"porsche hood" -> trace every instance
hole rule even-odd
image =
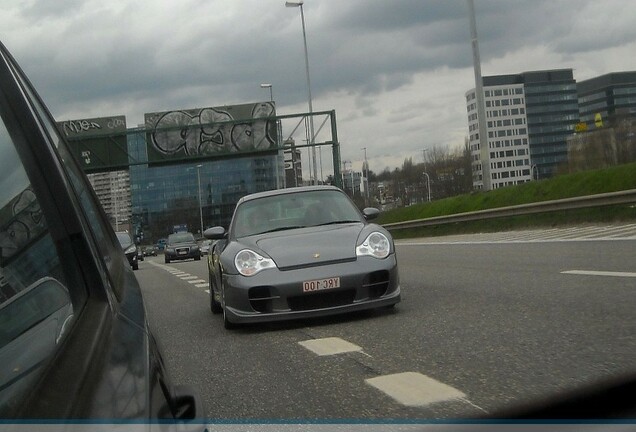
[[[318,265],[331,262],[346,261],[352,261],[356,259],[356,245],[359,235],[365,225],[361,223],[353,223],[344,225],[332,225],[299,229],[296,233],[288,231],[264,235],[255,241],[257,247],[269,255],[274,261],[279,269]]]

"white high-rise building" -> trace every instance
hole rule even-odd
[[[555,175],[567,162],[567,138],[572,135],[579,117],[576,82],[573,77],[572,68],[551,70],[533,71],[516,74],[483,77],[483,88],[486,114],[487,152],[482,152],[478,126],[478,115],[475,89],[466,92],[473,175],[473,186],[477,189],[484,189],[483,171],[490,171],[491,189],[522,183],[534,179],[543,179]]]
[[[478,119],[475,93],[474,89],[466,93],[470,145],[472,157],[473,179],[473,186],[477,189],[483,189],[482,163],[488,163],[490,167],[491,183],[491,189],[527,182],[531,180],[531,169],[525,98],[523,84],[484,86],[487,128],[487,135],[489,161],[482,161],[480,155],[480,143],[478,131]]]
[[[107,172],[87,174],[87,176],[103,208],[110,220],[116,230],[122,229],[131,223],[131,204],[130,181],[129,172],[125,170]]]

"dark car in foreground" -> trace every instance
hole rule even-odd
[[[45,422],[81,419],[150,422],[193,418],[202,412],[193,390],[173,385],[164,366],[160,350],[148,326],[141,291],[120,244],[94,192],[49,112],[5,47],[0,43],[0,419],[41,419]]]
[[[334,186],[312,186],[256,193],[245,197],[238,201],[228,232],[222,227],[209,228],[204,234],[206,238],[218,240],[208,258],[210,289],[210,307],[213,313],[222,313],[225,327],[229,328],[236,324],[321,316],[373,308],[392,307],[401,300],[397,261],[393,241],[388,231],[378,225],[367,222],[378,215],[378,209],[368,208],[361,213],[348,196]]]
[[[176,233],[170,234],[166,242],[164,254],[165,264],[175,260],[183,260],[188,259],[201,260],[201,253],[198,245],[192,233],[188,232],[180,232]]]
[[[134,243],[130,234],[126,231],[116,232],[117,238],[128,261],[133,270],[137,270],[138,268],[139,255],[137,246]]]

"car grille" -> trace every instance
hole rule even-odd
[[[348,289],[346,290],[332,291],[321,293],[317,293],[299,296],[290,297],[287,299],[289,307],[293,311],[302,311],[325,308],[345,305],[354,303],[356,293],[355,289]]]
[[[381,297],[381,296],[385,295],[389,287],[390,275],[388,271],[383,270],[370,273],[364,278],[363,283],[363,288],[368,291],[368,297],[372,299]]]
[[[273,311],[274,301],[278,300],[281,297],[276,294],[276,290],[272,287],[268,286],[257,286],[249,289],[248,294],[248,298],[251,306],[255,311],[264,313]]]
[[[174,249],[177,255],[189,254],[190,252],[190,247],[179,247]]]

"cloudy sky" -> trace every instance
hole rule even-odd
[[[154,0],[0,0],[0,38],[22,65],[58,121],[125,114],[129,127],[143,122],[146,112],[230,105],[269,100],[270,92],[259,85],[271,82],[278,115],[308,112],[307,93],[300,9],[285,7],[285,0]],[[314,111],[336,111],[342,160],[351,160],[355,169],[360,170],[366,146],[370,168],[376,172],[401,166],[406,157],[421,163],[424,148],[462,146],[468,131],[464,95],[474,84],[467,0],[305,0],[304,6]],[[616,71],[636,70],[636,2],[629,0],[475,0],[476,16],[483,75],[495,75],[556,68],[573,68],[577,81]],[[325,177],[330,171],[330,151],[322,151]],[[329,139],[319,135],[317,141]]]

